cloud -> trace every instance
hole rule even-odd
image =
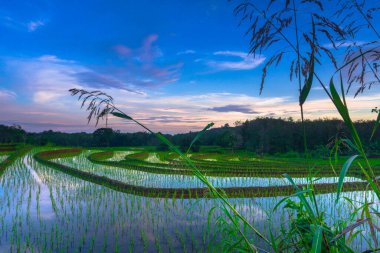
[[[46,21],[40,20],[34,20],[28,21],[16,19],[12,17],[8,16],[1,16],[0,19],[0,25],[7,27],[7,28],[16,30],[20,31],[24,31],[33,32],[40,28],[41,27],[46,25]]]
[[[323,87],[319,86],[314,86],[310,89],[317,91],[324,91]]]
[[[140,60],[144,63],[150,63],[157,57],[163,56],[162,55],[162,51],[157,47],[152,44],[159,39],[157,34],[151,34],[144,39],[142,47],[138,50],[139,52],[139,60]]]
[[[219,112],[239,112],[247,114],[258,114],[258,112],[252,110],[249,106],[245,105],[237,105],[232,104],[228,105],[217,107],[210,108],[209,110]]]
[[[181,51],[176,54],[179,55],[183,55],[190,54],[194,54],[197,52],[194,50],[184,50],[186,51]]]
[[[109,88],[104,91],[114,97],[115,104],[123,111],[146,125],[153,130],[168,133],[195,131],[200,130],[210,122],[220,125],[227,123],[232,124],[238,120],[253,119],[257,117],[292,117],[296,120],[300,118],[299,106],[297,98],[285,97],[258,97],[235,93],[206,93],[199,95],[169,95],[162,93],[146,94],[142,95],[115,88]],[[6,106],[7,110],[0,110],[1,123],[11,124],[16,123],[31,131],[39,131],[51,129],[65,131],[95,131],[94,124],[87,125],[86,117],[87,113],[80,109],[80,102],[68,95],[67,88],[73,88],[72,83],[65,83],[59,75],[53,74],[62,87],[50,88],[33,76],[30,81],[39,84],[32,89],[24,87],[28,95],[36,98],[20,104],[15,98],[8,101],[0,99],[0,106]],[[347,100],[353,119],[374,119],[376,115],[369,113],[375,102],[380,100],[380,93],[374,93],[371,95],[361,96],[354,99],[347,96]],[[310,99],[304,104],[305,118],[314,119],[324,117],[340,117],[329,99]],[[144,131],[140,127],[131,122],[110,116],[108,123],[110,127],[124,131]],[[100,122],[98,127],[102,127],[105,122]],[[18,97],[23,96],[17,92]]]
[[[35,74],[31,73],[32,77],[38,75],[40,79],[44,78],[51,81],[51,85],[42,85],[50,87],[54,83],[70,83],[71,86],[75,84],[85,87],[100,89],[99,88],[105,89],[114,88],[122,89],[126,91],[142,94],[144,93],[135,88],[135,83],[139,84],[137,81],[133,84],[127,81],[124,81],[122,76],[118,77],[118,73],[122,72],[124,71],[119,71],[115,68],[111,68],[108,72],[110,74],[100,73],[102,70],[97,70],[91,69],[76,62],[71,60],[61,59],[54,55],[42,55],[44,56],[29,60],[29,66],[24,66],[28,69],[31,68],[36,72]],[[41,97],[46,98],[50,97],[54,98],[53,94],[42,94]],[[42,80],[38,80],[37,83],[46,82]],[[52,75],[50,78],[45,75]],[[107,69],[102,71],[107,73]]]
[[[62,63],[75,63],[75,61],[69,60],[61,59],[54,55],[43,55],[37,58],[37,59],[43,62],[47,62]]]
[[[121,110],[139,120],[155,131],[160,131],[168,133],[183,132],[200,130],[211,121],[219,125],[227,123],[231,124],[238,120],[253,119],[257,117],[288,117],[299,118],[299,106],[297,98],[281,96],[273,97],[260,97],[234,93],[203,93],[199,95],[170,95],[151,91],[147,88],[146,93],[139,92],[142,86],[157,85],[157,79],[161,82],[170,77],[170,66],[163,67],[155,65],[154,56],[151,62],[146,61],[138,66],[132,56],[137,56],[145,49],[154,47],[152,43],[158,39],[154,37],[147,38],[142,48],[133,49],[125,64],[131,64],[132,68],[116,67],[93,69],[77,62],[52,55],[45,55],[34,58],[4,58],[2,83],[6,84],[0,90],[0,108],[7,108],[0,111],[1,122],[18,123],[30,131],[38,131],[51,129],[66,131],[91,131],[95,129],[93,125],[87,126],[86,113],[80,109],[80,102],[68,94],[67,90],[73,88],[100,89],[113,96],[115,102]],[[376,116],[370,113],[370,109],[380,100],[380,94],[372,91],[371,95],[364,94],[354,99],[347,97],[347,102],[352,112],[353,119],[372,119]],[[313,119],[323,117],[340,117],[329,99],[309,99],[304,106],[306,119]],[[110,117],[109,126],[124,131],[143,131],[138,126],[127,121]],[[149,73],[142,67],[146,63]],[[175,77],[176,66],[173,71]]]
[[[121,56],[129,56],[131,54],[132,50],[129,48],[123,45],[116,45],[112,48],[114,48],[115,52]]]
[[[143,92],[129,88],[127,87],[131,86],[131,85],[124,82],[111,76],[108,76],[104,74],[99,74],[92,71],[85,71],[87,72],[83,72],[75,73],[74,75],[77,79],[80,84],[93,88],[112,88],[110,87],[122,89],[131,92],[141,94],[143,94]]]
[[[262,55],[256,55],[248,54],[243,52],[229,51],[217,51],[219,52],[214,52],[213,56],[221,56],[228,59],[233,58],[238,59],[234,61],[230,60],[206,60],[206,64],[217,71],[230,70],[234,71],[239,70],[248,70],[256,68],[264,62],[266,58]]]
[[[8,59],[6,62],[7,69],[10,69],[9,78],[9,85],[19,92],[24,93],[24,96],[31,96],[31,99],[36,103],[44,104],[59,100],[59,99],[68,95],[68,89],[75,87],[79,88],[96,89],[106,89],[115,88],[124,90],[128,92],[142,94],[142,93],[132,85],[117,78],[106,74],[101,74],[93,70],[74,61],[61,59],[53,55],[45,55],[37,58],[19,59]]]
[[[151,116],[153,117],[148,117],[136,118],[138,121],[145,122],[161,123],[165,124],[176,123],[181,122],[186,124],[189,123],[194,123],[207,122],[207,118],[205,117],[191,118],[191,119],[181,116]]]
[[[7,100],[12,99],[16,97],[16,93],[12,91],[4,89],[0,89],[0,99]]]
[[[336,49],[337,48],[345,48],[355,46],[361,46],[368,43],[369,42],[361,41],[348,41],[344,42],[335,42]],[[331,43],[330,43],[323,45],[323,46],[329,49],[333,49],[334,47],[335,46]]]
[[[45,25],[45,22],[41,20],[37,20],[35,21],[31,21],[26,24],[27,28],[29,32],[33,32],[39,28]]]
[[[159,37],[157,34],[152,34],[145,37],[140,47],[134,49],[127,46],[119,44],[113,47],[113,48],[116,53],[122,60],[123,66],[115,66],[106,70],[115,76],[122,80],[135,86],[148,87],[155,87],[173,83],[179,80],[180,76],[180,70],[182,69],[183,63],[165,63],[162,50],[157,46],[155,44]]]

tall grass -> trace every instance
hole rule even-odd
[[[260,9],[255,2],[245,1],[236,7],[235,14],[242,14],[242,21],[249,20],[250,24],[247,33],[251,35],[250,44],[252,54],[268,49],[275,49],[275,44],[281,42],[288,45],[295,58],[290,65],[290,77],[291,81],[294,72],[298,80],[300,95],[301,119],[303,120],[303,107],[313,83],[313,77],[316,78],[342,118],[350,131],[351,139],[337,140],[345,143],[358,153],[348,159],[340,171],[336,202],[339,200],[344,178],[352,163],[360,156],[364,160],[364,164],[357,162],[370,187],[379,198],[379,190],[376,176],[369,162],[361,139],[350,116],[349,108],[346,102],[345,93],[349,91],[353,83],[359,83],[361,87],[356,91],[355,96],[380,81],[377,65],[380,58],[380,36],[372,22],[373,14],[379,7],[371,6],[365,14],[366,3],[354,0],[333,2],[339,7],[332,20],[325,10],[327,3],[319,0],[297,2],[293,0],[284,3],[269,1],[265,9]],[[344,241],[337,245],[337,240],[330,240],[331,232],[324,224],[324,218],[318,214],[318,204],[315,199],[312,183],[309,189],[300,189],[294,184],[296,193],[299,199],[299,203],[292,202],[286,207],[296,210],[297,218],[291,223],[295,230],[289,229],[285,234],[294,235],[294,231],[302,231],[302,234],[298,233],[299,242],[295,244],[305,250],[315,252],[327,251],[332,252],[349,250]],[[334,53],[323,44],[323,37],[328,38],[335,50],[337,41],[343,44],[355,39],[359,33],[362,25],[359,21],[363,21],[367,26],[371,28],[377,38],[375,41],[361,45],[354,43],[347,48],[344,63],[339,67]],[[320,62],[321,52],[327,56],[336,70],[332,73],[329,85],[325,85],[315,69],[315,62]],[[367,222],[369,226],[371,236],[376,247],[378,243],[375,234],[375,227],[372,222],[373,217],[370,212],[365,212],[367,220],[362,220],[343,229],[341,233],[345,234],[354,229],[357,224]],[[299,39],[299,26],[297,19],[299,10],[303,8],[302,13],[309,16],[310,25],[303,25],[303,42],[306,47],[301,49]],[[285,50],[276,50],[274,54],[263,68],[262,83],[262,90],[267,72],[267,68],[274,63],[279,64],[286,52]],[[302,216],[307,217],[306,223],[309,233],[299,229],[298,222],[303,220]],[[335,74],[340,74],[340,95],[334,82]],[[342,70],[347,70],[347,89],[344,88]],[[378,115],[373,132],[378,128],[380,117]],[[362,209],[368,209],[368,202],[364,200]],[[304,86],[301,90],[301,80],[303,76]],[[301,64],[304,71],[302,77],[300,72]],[[294,38],[288,35],[295,31]],[[357,19],[358,12],[363,19]],[[289,27],[294,23],[294,31]],[[285,175],[288,180],[293,181],[290,177]],[[305,199],[305,195],[309,197],[309,202]],[[300,58],[304,59],[302,64]],[[294,61],[296,67],[294,71]],[[368,80],[368,76],[373,79]],[[309,236],[314,233],[314,237]]]

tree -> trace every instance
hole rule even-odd
[[[16,143],[25,142],[26,140],[26,132],[20,127],[22,126],[16,125],[10,126],[0,125],[0,143]]]
[[[218,136],[216,141],[219,146],[226,148],[233,148],[236,138],[231,131],[226,131],[224,132]]]
[[[100,129],[95,130],[93,134],[93,138],[94,144],[95,146],[104,147],[109,147],[114,133],[112,129],[110,128],[98,128]]]

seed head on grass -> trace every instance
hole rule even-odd
[[[105,116],[107,121],[108,114],[114,111],[115,107],[113,101],[113,97],[101,91],[96,90],[91,92],[86,90],[73,88],[69,90],[72,96],[78,96],[78,101],[82,100],[81,108],[87,106],[86,109],[89,113],[87,117],[89,124],[92,119],[96,121],[96,127],[100,119],[104,119]]]

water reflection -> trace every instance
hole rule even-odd
[[[218,209],[211,214],[209,229],[208,224],[208,214],[212,207],[220,205],[219,201],[212,199],[181,199],[140,197],[111,190],[105,187],[87,182],[41,165],[33,160],[32,155],[36,149],[25,157],[17,160],[15,164],[9,167],[0,179],[0,188],[3,192],[0,196],[0,252],[166,252],[221,252],[220,245],[221,237],[216,225],[216,218],[223,213]],[[264,197],[260,198],[238,198],[230,200],[245,217],[257,228],[265,234],[271,229],[277,234],[281,223],[286,225],[288,214],[280,208],[273,214],[269,212],[283,197]],[[332,194],[317,195],[320,210],[324,210],[330,222],[338,220],[352,212],[353,208],[347,201],[341,200],[338,205],[334,204],[336,197]],[[364,192],[346,192],[342,195],[358,201],[363,200]],[[174,177],[167,182],[173,183],[176,179],[178,185],[193,185],[186,181],[191,179],[187,177]],[[364,242],[359,239],[352,244],[358,250]],[[73,163],[83,162],[83,157],[79,157]],[[377,201],[371,192],[367,192],[373,201]],[[88,170],[95,171],[102,168],[95,166]],[[160,178],[160,185],[165,185]],[[257,183],[253,178],[251,183]],[[258,245],[265,246],[260,241]],[[227,184],[229,181],[220,181]]]

